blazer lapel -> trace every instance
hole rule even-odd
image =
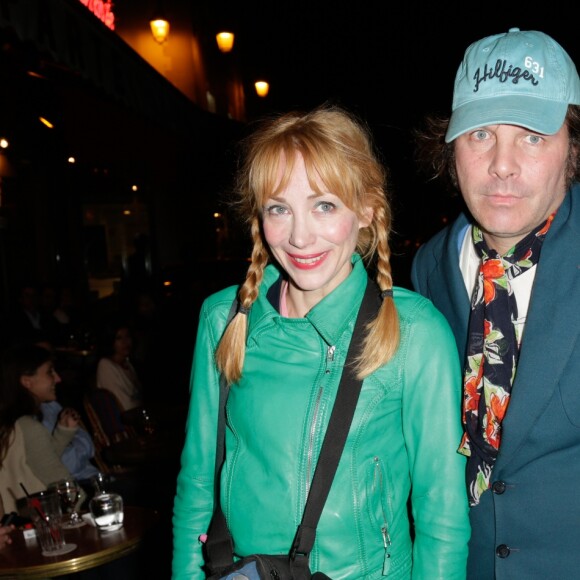
[[[461,363],[463,367],[467,336],[467,332],[470,310],[470,297],[467,292],[459,266],[459,247],[462,242],[461,235],[465,228],[469,223],[466,217],[462,214],[455,222],[449,230],[445,240],[442,255],[443,259],[439,260],[436,267],[432,272],[427,282],[429,296],[437,308],[444,314],[452,329],[456,339],[458,351],[461,359]]]
[[[578,302],[580,292],[580,187],[575,187],[569,194],[559,209],[542,248],[542,253],[539,261],[523,337],[519,361],[508,411],[503,425],[504,433],[509,434],[502,442],[496,466],[498,469],[510,460],[547,405],[558,383],[561,373],[573,352],[580,330],[580,308]]]

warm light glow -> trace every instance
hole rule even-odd
[[[133,190],[131,191],[136,191],[138,190],[138,186],[136,185],[132,185],[131,189]]]
[[[125,210],[123,210],[123,215],[127,216],[131,215],[131,211],[127,209]]]
[[[151,19],[150,24],[152,33],[155,39],[159,44],[163,44],[166,40],[168,36],[170,27],[169,23],[166,19],[162,18],[156,18],[152,20]]]
[[[213,215],[214,218],[218,218],[222,216],[221,215],[219,212],[215,212]]]
[[[258,95],[258,96],[262,97],[266,97],[269,91],[269,85],[270,84],[265,81],[256,81],[255,84],[255,88]]]
[[[49,128],[54,128],[54,126],[50,121],[45,118],[41,116],[42,117],[39,117],[40,122],[42,123]]]
[[[230,32],[219,32],[216,36],[218,47],[221,52],[226,53],[230,52],[233,48],[234,40],[234,34]]]
[[[115,28],[115,15],[112,9],[113,5],[111,0],[79,0],[86,7],[109,28],[113,31]]]
[[[72,164],[76,163],[76,159],[72,156],[68,158],[68,162]]]
[[[4,149],[6,149],[9,145],[8,141],[4,138],[1,138],[0,141],[0,147]]]
[[[172,284],[172,282],[168,280],[167,280],[163,282],[163,285],[167,287],[171,286]]]

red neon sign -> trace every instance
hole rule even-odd
[[[112,10],[112,4],[111,0],[78,0],[108,27],[113,31],[115,27],[115,16]]]

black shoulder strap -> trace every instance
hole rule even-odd
[[[207,538],[204,548],[208,567],[211,573],[233,563],[233,546],[228,527],[219,502],[220,494],[220,474],[225,455],[225,410],[229,387],[224,376],[220,373],[220,385],[217,432],[216,458],[214,476],[214,513],[207,532]],[[226,327],[236,314],[238,306],[237,294],[233,301],[227,318]]]
[[[225,457],[225,406],[228,394],[228,387],[223,374],[220,374],[220,383],[219,406],[217,436],[216,457],[214,487],[215,491],[219,491],[219,473]],[[238,304],[238,299],[236,294],[229,311],[225,328],[227,327],[237,312]],[[214,499],[214,508],[216,501],[217,495]]]
[[[307,566],[308,557],[314,544],[317,526],[335,474],[350,427],[363,381],[357,379],[353,362],[361,350],[366,327],[369,321],[376,315],[381,303],[379,290],[375,283],[369,279],[358,314],[335,401],[317,464],[301,523],[298,528],[290,552],[291,559],[301,561],[303,565]],[[218,425],[218,451],[216,455],[215,504],[214,515],[209,526],[205,548],[208,567],[212,573],[233,563],[233,547],[227,524],[219,503],[219,476],[224,455],[225,405],[228,388],[222,376],[220,382],[220,409]],[[236,300],[231,308],[235,315]]]
[[[308,556],[314,545],[316,528],[329,492],[348,434],[362,386],[362,381],[357,378],[354,363],[361,350],[367,324],[375,317],[381,303],[380,293],[376,284],[369,279],[358,314],[336,397],[310,489],[301,523],[297,531],[290,554],[293,559],[298,555]]]

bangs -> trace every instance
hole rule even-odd
[[[361,184],[354,174],[348,169],[350,165],[348,157],[335,149],[321,147],[307,139],[301,139],[290,142],[274,143],[260,152],[250,171],[250,186],[254,193],[257,207],[263,207],[267,200],[284,190],[288,183],[295,165],[296,157],[299,153],[303,159],[306,172],[311,189],[320,195],[329,192],[340,198],[353,211],[358,211],[356,200],[360,199]]]

